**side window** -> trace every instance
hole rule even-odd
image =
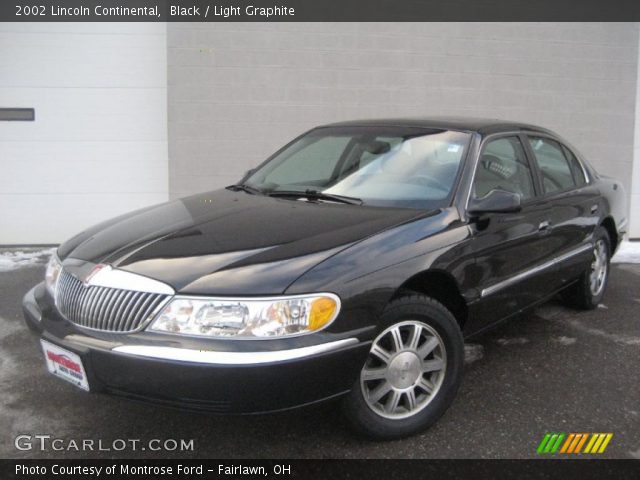
[[[481,198],[494,189],[499,189],[520,194],[523,201],[534,197],[535,193],[531,171],[527,162],[523,147],[518,137],[505,137],[488,142],[485,146],[479,160],[474,180],[474,193],[476,198]]]
[[[533,151],[542,176],[543,189],[545,193],[552,193],[572,188],[576,186],[571,168],[567,159],[560,145],[553,140],[545,138],[535,137],[530,137],[529,142]]]
[[[569,162],[573,176],[577,186],[581,186],[587,184],[584,171],[580,163],[575,156],[571,150],[564,145],[562,145],[563,152],[565,156]]]

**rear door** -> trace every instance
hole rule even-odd
[[[534,168],[539,178],[542,196],[550,208],[548,219],[549,223],[547,230],[548,241],[557,260],[553,283],[558,288],[574,279],[581,274],[590,258],[589,238],[598,222],[600,205],[600,196],[597,188],[591,185],[583,167],[570,149],[554,138],[548,136],[529,134],[525,143],[534,161]]]

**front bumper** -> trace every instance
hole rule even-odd
[[[87,373],[91,391],[108,393],[182,408],[220,413],[259,413],[293,408],[332,398],[348,392],[357,379],[370,347],[366,332],[326,333],[277,340],[237,341],[211,340],[145,332],[126,334],[93,331],[76,326],[59,315],[44,287],[42,283],[27,293],[23,301],[23,311],[27,325],[44,339],[79,355]]]

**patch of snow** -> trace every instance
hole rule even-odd
[[[558,343],[562,345],[571,345],[575,343],[576,343],[576,338],[564,336],[561,336],[552,338],[552,342]]]
[[[630,335],[614,333],[610,333],[603,330],[586,326],[578,320],[570,320],[569,324],[576,329],[592,335],[601,337],[622,345],[640,346],[640,337]]]
[[[46,264],[56,248],[47,248],[45,249],[32,249],[8,250],[0,251],[0,272],[6,272],[19,269],[21,268],[42,265]]]
[[[474,362],[483,358],[484,354],[484,349],[482,345],[478,344],[464,344],[464,360],[465,364],[469,364]]]
[[[640,241],[625,241],[621,243],[621,244],[617,252],[613,257],[611,261],[613,263],[640,263]]]
[[[608,310],[607,309],[609,308],[605,305],[603,304],[599,304],[598,303],[597,308],[602,309]]]
[[[525,344],[529,342],[529,339],[522,337],[514,337],[512,338],[500,338],[496,340],[497,343],[502,346],[513,345],[520,345]]]

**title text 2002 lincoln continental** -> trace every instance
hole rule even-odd
[[[416,432],[434,423],[454,400],[463,369],[463,339],[559,293],[576,307],[592,309],[601,301],[607,284],[610,258],[626,232],[625,194],[620,183],[598,174],[577,151],[552,132],[535,126],[490,120],[440,118],[413,120],[380,120],[342,123],[315,128],[292,141],[235,185],[145,209],[99,224],[62,244],[48,266],[45,282],[32,289],[23,300],[27,324],[39,332],[48,370],[84,389],[219,413],[269,412],[340,397],[347,418],[356,430],[375,438],[394,438]]]

